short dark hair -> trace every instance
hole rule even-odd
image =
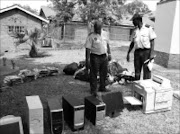
[[[137,20],[138,20],[142,22],[142,15],[141,15],[137,13],[136,14],[135,13],[131,19],[132,21],[136,19]]]
[[[95,21],[94,26],[94,31],[96,34],[100,34],[101,36],[102,23],[99,21]]]

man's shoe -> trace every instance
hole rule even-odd
[[[92,96],[97,97],[97,93],[93,91],[90,92]]]
[[[99,91],[100,92],[111,92],[111,90],[105,88],[105,89],[102,90],[101,88]]]

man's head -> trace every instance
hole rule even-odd
[[[134,14],[134,15],[131,19],[135,27],[140,25],[141,23],[142,25],[142,16],[139,14],[138,13]]]
[[[99,21],[95,21],[94,26],[94,31],[96,34],[100,34],[101,36],[102,23]]]

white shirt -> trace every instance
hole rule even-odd
[[[148,48],[152,47],[150,45],[150,40],[152,40],[156,38],[157,37],[156,34],[152,28],[153,27],[147,27],[143,24],[142,28],[141,29],[137,28],[135,30],[133,34],[133,39],[135,47],[135,49],[142,48],[142,49],[144,48]]]
[[[91,53],[99,55],[103,54],[107,54],[107,46],[108,40],[104,35],[106,34],[103,32],[106,32],[102,30],[102,31],[101,35],[93,33],[87,37],[85,45],[85,49],[86,48],[90,49]]]

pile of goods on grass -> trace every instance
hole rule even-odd
[[[130,82],[134,80],[134,73],[130,71],[126,68],[123,68],[117,61],[113,60],[111,60],[108,64],[108,70],[107,81],[107,85],[110,84],[114,84],[112,83],[118,82],[120,84],[125,84],[126,82]],[[74,62],[67,65],[65,67],[63,70],[63,72],[67,75],[73,75],[74,78],[77,79],[88,82],[90,78],[89,75],[90,71],[85,68],[85,61],[81,61],[78,63]],[[99,79],[99,76],[98,77]]]

